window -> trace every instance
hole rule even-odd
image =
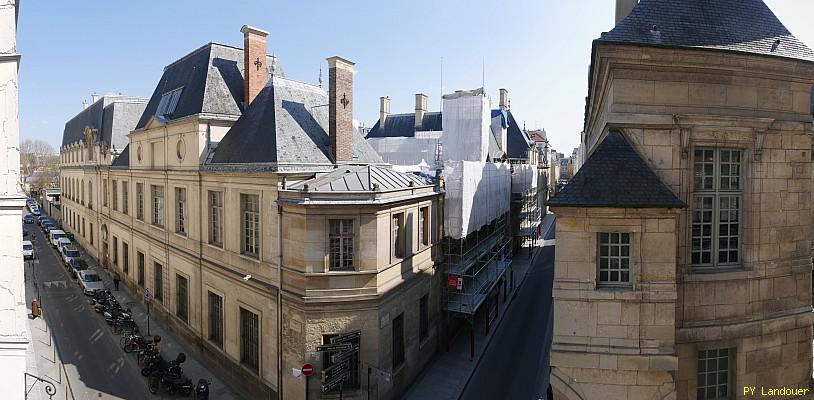
[[[209,205],[209,243],[218,246],[222,246],[222,224],[223,202],[223,193],[215,191],[208,191]]]
[[[697,388],[697,399],[702,400],[719,400],[731,398],[730,381],[731,362],[729,349],[715,349],[711,350],[699,350],[698,355],[698,360],[697,377],[698,381]]]
[[[112,187],[112,207],[114,210],[118,210],[118,188],[116,179],[111,181]]]
[[[255,372],[259,371],[259,318],[257,314],[240,307],[240,362]]]
[[[249,256],[258,257],[259,253],[259,195],[240,194],[241,211],[242,239],[242,253]]]
[[[741,178],[741,154],[740,150],[703,148],[694,150],[694,169],[692,221],[692,264],[695,269],[705,269],[730,268],[738,265],[740,261],[740,216],[742,192]]]
[[[181,94],[183,87],[169,91],[163,94],[160,101],[155,113],[156,116],[164,116],[170,114],[174,112]]]
[[[223,302],[222,297],[212,292],[208,292],[209,332],[209,340],[215,343],[221,348],[223,345]]]
[[[83,183],[81,183],[80,186],[81,194],[80,198],[80,202],[84,207],[85,203],[85,188]]]
[[[404,213],[400,213],[392,215],[391,231],[391,246],[393,253],[393,257],[398,258],[403,258],[405,254],[404,249],[404,236],[405,236],[403,232],[404,228],[403,224],[404,220]]]
[[[429,335],[428,294],[426,294],[420,298],[419,305],[419,337],[420,341],[426,340]]]
[[[124,274],[127,275],[129,274],[129,247],[128,243],[124,242],[122,242],[122,269]]]
[[[349,365],[350,369],[349,373],[349,377],[344,383],[343,388],[352,390],[360,388],[360,368],[359,350],[349,359]],[[324,370],[330,367],[335,363],[331,360],[331,355],[337,353],[326,353],[328,352],[322,354],[323,371]],[[332,343],[332,339],[340,335],[335,334],[327,334],[323,336],[322,344],[328,344]],[[360,347],[360,337],[358,336],[345,342],[350,344],[355,347]],[[331,391],[338,391],[338,387]]]
[[[153,297],[158,301],[163,303],[163,266],[155,261],[154,263],[154,272],[153,276],[154,280],[154,290]]]
[[[401,314],[392,320],[392,371],[397,369],[405,362],[404,345],[404,335],[403,314]]]
[[[630,267],[631,263],[630,250],[630,233],[599,233],[598,268],[598,276],[597,283],[600,285],[627,285],[631,283],[630,276]]]
[[[164,218],[164,190],[163,186],[151,185],[152,213],[152,224],[159,227],[163,227],[164,225],[163,216]]]
[[[103,199],[103,206],[106,207],[108,206],[108,181],[109,180],[105,179],[102,181]]]
[[[329,222],[329,271],[350,271],[354,270],[353,260],[354,248],[354,227],[352,219],[331,219]]]
[[[93,209],[93,186],[92,182],[89,181],[88,184],[88,207],[89,209]]]
[[[129,213],[129,189],[128,182],[126,181],[121,181],[122,203],[122,213],[127,214]]]
[[[141,252],[137,252],[137,283],[139,287],[144,287],[145,283],[145,255]]]
[[[419,214],[419,237],[423,246],[428,246],[430,242],[429,233],[430,233],[429,220],[429,207],[421,207]]]
[[[112,255],[112,259],[113,265],[119,266],[118,265],[118,239],[115,235],[112,239],[113,244]]]
[[[176,232],[183,235],[186,235],[185,217],[186,215],[186,188],[175,188],[176,208]]]
[[[176,313],[177,317],[185,322],[188,322],[188,282],[187,278],[181,275],[176,274]]]
[[[90,230],[89,231],[89,241],[91,245],[94,245],[94,228],[93,223],[89,223]]]
[[[137,214],[136,216],[138,220],[144,221],[144,202],[143,183],[136,183],[136,190],[137,210]]]

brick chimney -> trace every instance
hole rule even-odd
[[[353,161],[352,146],[352,135],[353,129],[352,120],[353,116],[352,109],[352,99],[354,63],[337,56],[333,56],[327,59],[329,67],[329,135],[332,154],[336,163],[348,162]]]
[[[423,124],[423,118],[427,110],[427,95],[419,93],[415,95],[415,124],[414,124],[416,128],[420,128]]]
[[[639,0],[616,0],[615,24],[617,24],[630,14],[632,10],[637,4]]]
[[[509,95],[507,90],[503,88],[499,89],[499,109],[505,111],[509,110]]]
[[[379,118],[380,127],[384,128],[385,121],[390,113],[390,98],[386,96],[382,96],[384,97],[380,97],[380,120]]]
[[[265,86],[268,80],[268,67],[266,64],[266,39],[268,32],[245,24],[241,29],[244,36],[244,109],[248,107],[257,95]]]

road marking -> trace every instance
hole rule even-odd
[[[43,282],[43,285],[47,288],[51,288],[52,286],[57,288],[62,287],[67,287],[67,284],[65,280],[59,280],[55,281],[51,281]]]

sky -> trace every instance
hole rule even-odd
[[[355,0],[270,1],[150,0],[128,1],[92,0],[79,1],[21,1],[16,49],[22,56],[19,74],[21,139],[45,139],[58,150],[65,122],[82,110],[82,100],[90,100],[90,93],[151,96],[165,66],[210,41],[242,47],[241,25],[247,24],[269,31],[267,51],[277,56],[288,78],[317,84],[320,66],[327,86],[327,57],[337,55],[355,62],[354,91],[354,115],[368,127],[378,120],[379,96],[390,96],[392,113],[413,112],[415,92],[428,94],[430,111],[440,109],[440,94],[485,86],[496,109],[499,88],[508,89],[515,118],[529,129],[545,128],[553,147],[568,155],[580,142],[591,41],[614,26],[614,0],[506,0],[502,1],[460,0],[367,1]],[[814,47],[813,0],[765,0],[790,31],[810,47]]]

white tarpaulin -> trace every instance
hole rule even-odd
[[[457,91],[443,96],[442,142],[444,146],[444,160],[485,161],[489,154],[489,138],[491,134],[491,112],[488,98],[484,94],[483,88],[467,91]]]
[[[415,137],[397,137],[375,138],[368,138],[367,141],[382,158],[384,162],[396,165],[419,165],[423,160],[427,163],[433,163],[436,158],[436,150],[437,144],[441,135],[440,132],[428,132],[422,136],[418,134],[423,132],[417,132]]]
[[[464,161],[445,161],[444,166],[445,188],[446,192],[444,206],[446,235],[456,239],[462,238],[488,224],[502,215],[508,212],[510,203],[511,175],[508,163],[495,163]]]
[[[522,193],[532,189],[537,189],[537,169],[535,165],[521,164],[516,164],[514,167],[514,171],[512,175],[512,193]]]

